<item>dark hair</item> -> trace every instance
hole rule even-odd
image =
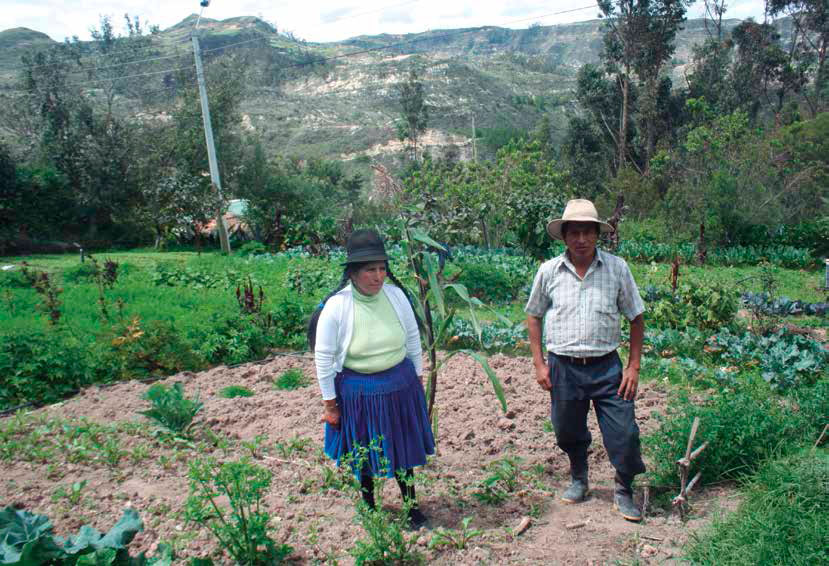
[[[306,336],[308,341],[309,349],[313,352],[315,348],[316,336],[316,332],[319,318],[326,302],[345,287],[349,283],[352,274],[356,273],[361,268],[367,264],[372,262],[363,262],[359,263],[349,263],[344,267],[341,279],[337,287],[322,300],[312,314],[309,322]],[[385,262],[386,272],[386,276],[401,290],[411,306],[419,329],[423,331],[423,324],[414,307],[412,299],[403,284],[398,280],[392,272],[388,261]]]
[[[566,237],[569,222],[563,222],[561,225],[561,230],[562,240]],[[596,232],[597,236],[601,235],[601,225],[597,222],[590,222],[594,225]]]

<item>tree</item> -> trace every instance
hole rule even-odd
[[[425,100],[424,86],[416,69],[412,66],[406,80],[398,85],[399,98],[402,114],[402,120],[397,123],[398,136],[401,141],[408,140],[413,161],[418,161],[417,149],[420,136],[425,132],[427,125],[429,108]]]
[[[814,78],[815,103],[811,104],[813,115],[825,107],[829,94],[829,70],[826,65],[826,57],[829,46],[829,3],[825,0],[767,0],[767,10],[770,16],[774,17],[783,14],[790,16],[794,25],[794,36],[792,40],[792,53],[799,53],[802,61],[815,61]]]
[[[599,0],[598,4],[606,23],[605,46],[602,56],[609,70],[616,75],[622,94],[622,103],[617,138],[619,167],[623,167],[627,159],[627,129],[629,114],[629,95],[632,70],[638,76],[642,92],[640,108],[645,135],[644,160],[646,168],[655,148],[657,123],[659,119],[659,77],[664,64],[669,61],[675,49],[674,39],[683,22],[689,0]]]

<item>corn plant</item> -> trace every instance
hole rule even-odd
[[[448,352],[441,362],[437,360],[437,347],[444,342],[456,313],[455,308],[447,304],[446,293],[450,290],[456,294],[468,308],[468,314],[480,349],[484,349],[481,339],[482,328],[475,311],[476,307],[485,307],[479,299],[470,296],[466,286],[452,282],[447,282],[443,274],[443,267],[438,255],[447,251],[442,245],[430,238],[426,232],[413,226],[411,219],[403,217],[403,239],[402,245],[411,270],[415,276],[417,292],[409,294],[415,296],[414,304],[415,312],[423,323],[426,350],[430,363],[427,385],[428,415],[432,416],[437,388],[437,377],[440,367],[455,355],[461,353],[467,354],[480,364],[490,381],[503,410],[506,411],[507,407],[502,384],[488,363],[487,358],[478,352],[467,349],[460,349]],[[512,322],[493,310],[499,319],[508,324]]]

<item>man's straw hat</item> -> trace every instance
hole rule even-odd
[[[613,228],[608,224],[599,220],[598,214],[594,205],[591,201],[584,199],[574,199],[567,202],[562,218],[551,221],[547,226],[547,232],[553,239],[563,240],[562,229],[563,222],[594,222],[600,225],[600,233],[608,233],[613,232]]]

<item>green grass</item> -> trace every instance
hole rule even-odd
[[[243,386],[236,385],[232,385],[224,388],[220,390],[219,395],[224,398],[250,397],[254,395],[254,392],[247,388]]]
[[[725,566],[764,564],[784,564],[789,566],[827,564],[829,558],[829,453],[807,449],[798,454],[769,463],[760,470],[745,489],[744,499],[736,512],[716,521],[701,532],[693,535],[685,556],[694,564]]]
[[[292,390],[309,385],[309,380],[300,368],[293,368],[284,372],[275,380],[273,384],[276,389],[285,390]]]

